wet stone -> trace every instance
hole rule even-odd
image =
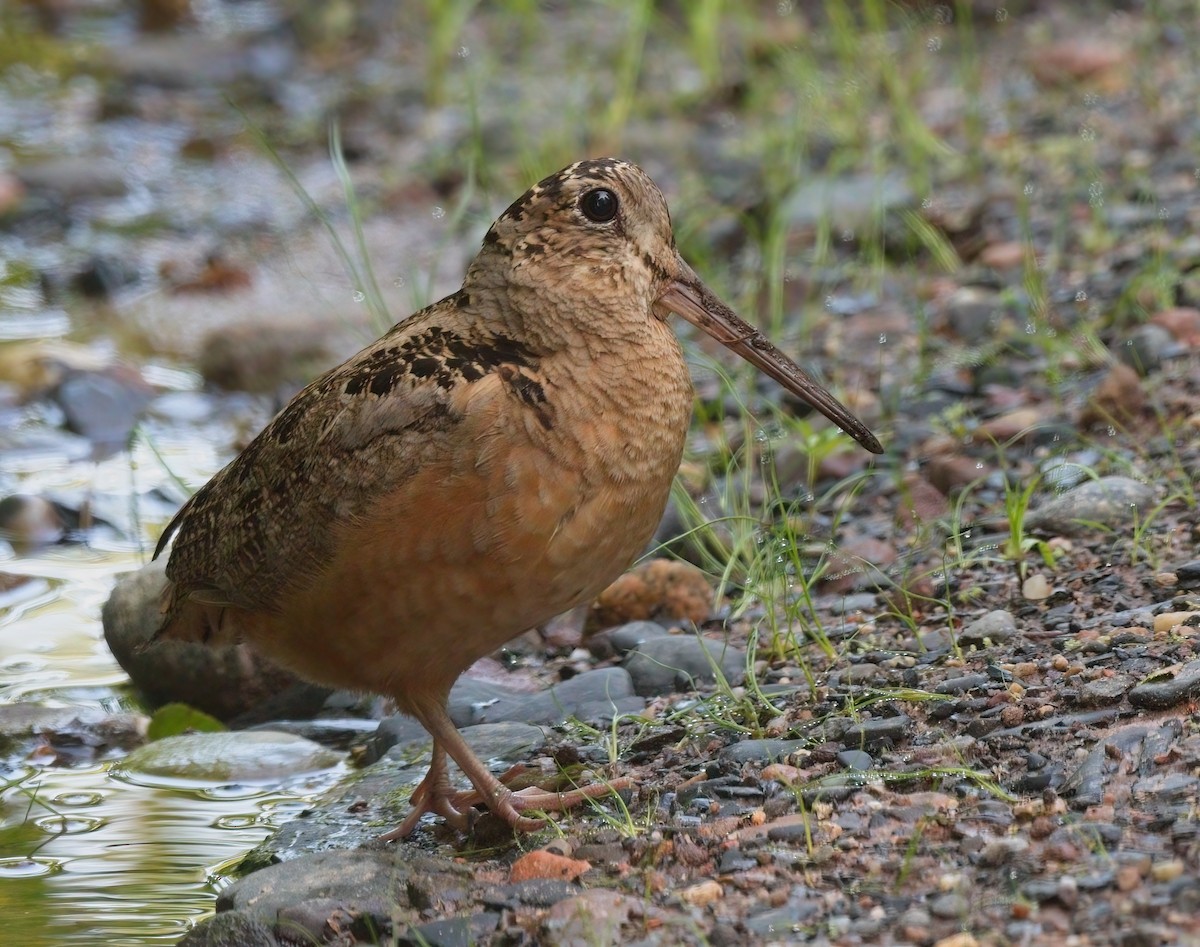
[[[238,911],[229,911],[215,916],[199,923],[178,942],[177,947],[280,947],[269,924],[260,919]]]
[[[428,874],[445,869],[441,862],[403,851],[337,850],[305,855],[261,869],[235,882],[219,893],[216,905],[218,912],[239,910],[271,923],[283,911],[320,893],[320,897],[337,901],[351,909],[362,908],[373,909],[390,892],[404,889],[404,880],[412,874]]]
[[[723,643],[691,635],[671,635],[642,641],[626,658],[624,666],[632,680],[635,693],[641,696],[652,696],[695,689],[698,684],[715,682],[717,668],[731,684],[739,684],[744,677],[746,653]]]
[[[234,731],[230,732],[187,734],[160,739],[134,750],[119,766],[120,770],[134,774],[227,782],[253,782],[328,769],[340,763],[342,756],[309,740],[289,734],[269,731]]]
[[[19,554],[26,554],[34,550],[63,541],[67,535],[67,521],[63,513],[54,502],[40,495],[14,494],[0,499],[0,536],[7,540]]]

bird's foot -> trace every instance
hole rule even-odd
[[[381,836],[379,840],[383,842],[393,841],[406,837],[414,831],[421,818],[427,813],[439,814],[454,828],[464,834],[469,832],[477,816],[470,806],[462,806],[457,801],[458,794],[451,789],[443,758],[435,754],[434,761],[426,775],[414,790],[410,799],[411,809],[397,828]]]
[[[537,786],[528,786],[516,791],[509,788],[513,782],[526,774],[528,767],[515,766],[499,778],[489,800],[477,789],[456,794],[453,798],[454,807],[463,811],[480,804],[485,804],[492,813],[518,831],[534,831],[546,826],[546,820],[528,818],[523,812],[555,812],[568,810],[589,800],[597,799],[634,786],[631,778],[623,777],[562,792],[542,789]]]

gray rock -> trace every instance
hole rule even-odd
[[[996,320],[1003,314],[1004,306],[1000,293],[994,290],[969,285],[960,287],[953,292],[944,304],[943,317],[951,331],[958,337],[967,342],[978,342],[994,334]]]
[[[1148,682],[1138,685],[1129,691],[1129,702],[1137,707],[1152,709],[1166,709],[1200,694],[1200,660],[1190,662],[1169,675],[1163,674]]]
[[[875,593],[867,592],[858,592],[835,598],[829,603],[829,610],[834,614],[845,615],[857,612],[873,612],[878,606],[878,597]]]
[[[422,731],[419,739],[393,747],[374,763],[352,773],[301,818],[288,822],[247,856],[243,866],[251,867],[289,860],[328,848],[344,848],[371,843],[385,832],[396,827],[409,811],[409,795],[426,773],[429,763],[429,736]],[[480,759],[487,760],[492,771],[500,774],[510,765],[527,759],[547,744],[543,728],[514,722],[501,722],[462,728],[462,736]],[[454,785],[465,788],[467,784],[452,761],[449,772]]]
[[[1009,612],[1002,610],[993,610],[980,617],[963,628],[958,637],[960,644],[967,646],[982,646],[989,641],[994,644],[1002,643],[1015,637],[1018,633],[1014,618]]]
[[[1148,323],[1134,328],[1123,343],[1117,347],[1117,354],[1120,359],[1134,369],[1140,376],[1144,377],[1159,369],[1165,359],[1182,353],[1186,351],[1166,328],[1152,323]]]
[[[87,723],[94,724],[106,716],[99,708],[70,707],[56,708],[48,707],[39,703],[23,701],[11,704],[0,704],[0,742],[21,740],[46,732],[55,732],[75,723]]]
[[[1133,525],[1154,503],[1155,491],[1152,486],[1126,477],[1110,476],[1087,482],[1041,505],[1027,515],[1025,525],[1027,529],[1069,536],[1085,534],[1098,528],[1119,528]]]
[[[866,748],[895,743],[904,737],[911,724],[911,718],[902,713],[892,717],[872,718],[850,726],[841,737],[844,746],[860,748]]]
[[[113,749],[129,750],[144,743],[149,720],[144,715],[125,713],[108,715],[98,708],[77,707],[49,708],[29,701],[8,705],[0,705],[0,751],[7,753],[24,753],[35,739],[47,739],[54,746],[66,749],[77,763],[89,755],[97,759]]]
[[[225,782],[252,782],[268,780],[331,768],[341,762],[342,756],[302,737],[267,731],[242,731],[188,734],[161,739],[136,749],[118,765],[121,771],[133,774]]]
[[[881,212],[912,205],[916,199],[904,175],[896,172],[881,174],[865,173],[850,174],[838,177],[814,177],[793,192],[786,202],[783,213],[794,225],[811,226],[827,218],[837,234],[874,226]]]
[[[930,913],[935,917],[947,919],[959,919],[966,918],[970,911],[970,901],[960,892],[948,892],[933,898],[929,905]]]
[[[1083,683],[1078,692],[1078,701],[1087,706],[1103,706],[1119,702],[1124,698],[1126,691],[1134,684],[1134,679],[1129,675],[1118,673],[1113,676],[1097,678]]]
[[[151,400],[151,391],[140,378],[126,378],[114,373],[74,371],[69,373],[53,391],[53,399],[63,413],[65,427],[70,431],[85,437],[98,447],[110,452],[123,447],[127,442],[140,416]]]
[[[617,654],[627,654],[645,642],[655,638],[669,637],[669,630],[657,623],[649,621],[634,621],[603,632],[593,637],[606,639],[613,652]]]
[[[721,750],[719,756],[722,762],[733,764],[752,763],[764,764],[781,760],[793,753],[809,745],[809,741],[801,740],[766,739],[739,741]]]
[[[986,688],[992,680],[985,674],[970,674],[945,680],[936,686],[935,692],[941,694],[962,694],[973,690]]]
[[[1200,790],[1200,778],[1186,773],[1155,773],[1137,780],[1132,787],[1134,798],[1140,800],[1151,800],[1158,805],[1168,805],[1174,803],[1185,803],[1195,798]]]
[[[672,635],[644,640],[626,659],[624,666],[632,679],[635,692],[643,697],[694,689],[698,684],[715,682],[717,668],[730,684],[740,684],[744,678],[746,657],[744,652],[729,646],[693,635]]]
[[[84,155],[71,156],[43,157],[35,162],[16,169],[16,176],[29,191],[46,193],[64,202],[69,202],[94,198],[115,197],[125,194],[127,187],[124,170],[120,164],[110,159]]]
[[[449,859],[427,858],[399,847],[386,850],[328,851],[304,856],[259,870],[237,881],[219,894],[216,905],[218,912],[237,911],[272,925],[280,913],[299,903],[317,897],[337,901],[348,909],[369,912],[386,911],[395,892],[404,892],[406,878],[419,869],[434,872],[454,871]]]
[[[855,771],[870,771],[875,765],[875,761],[871,755],[860,750],[848,749],[839,752],[836,757],[838,763],[847,769]]]
[[[623,668],[615,667],[588,671],[535,694],[521,693],[500,697],[492,702],[475,704],[472,723],[515,721],[556,725],[572,717],[594,726],[604,726],[622,713],[637,713],[645,708],[645,700],[634,695],[632,676]]]
[[[105,638],[112,653],[152,709],[175,700],[186,703],[224,721],[247,725],[265,720],[307,717],[319,710],[330,690],[304,681],[253,652],[247,645],[211,647],[191,642],[162,641],[150,644],[161,619],[160,602],[165,582],[165,558],[160,558],[138,571],[121,578],[101,611]]]

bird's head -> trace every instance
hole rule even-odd
[[[481,251],[469,270],[464,288],[491,286],[509,294],[517,310],[555,319],[562,334],[589,333],[615,339],[636,339],[647,326],[666,321],[674,312],[718,340],[827,416],[869,450],[879,454],[883,449],[868,428],[820,384],[711,292],[677,251],[665,198],[647,174],[634,164],[613,157],[579,161],[537,183],[506,209],[487,232]]]

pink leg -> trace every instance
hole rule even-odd
[[[449,781],[443,778],[440,785],[430,783],[432,793],[445,793],[442,799],[423,800],[427,811],[442,811],[441,804],[457,814],[458,820],[447,818],[457,829],[465,817],[462,810],[482,802],[496,815],[518,831],[533,831],[543,827],[546,822],[522,816],[523,811],[560,811],[632,786],[632,779],[623,778],[562,793],[540,790],[533,786],[515,794],[492,774],[466,743],[450,719],[443,705],[439,704],[422,709],[418,718],[434,739],[435,747],[439,747],[456,762],[475,788],[473,793],[452,794],[446,791]],[[515,767],[505,777],[516,775]],[[430,781],[428,775],[421,787]]]

